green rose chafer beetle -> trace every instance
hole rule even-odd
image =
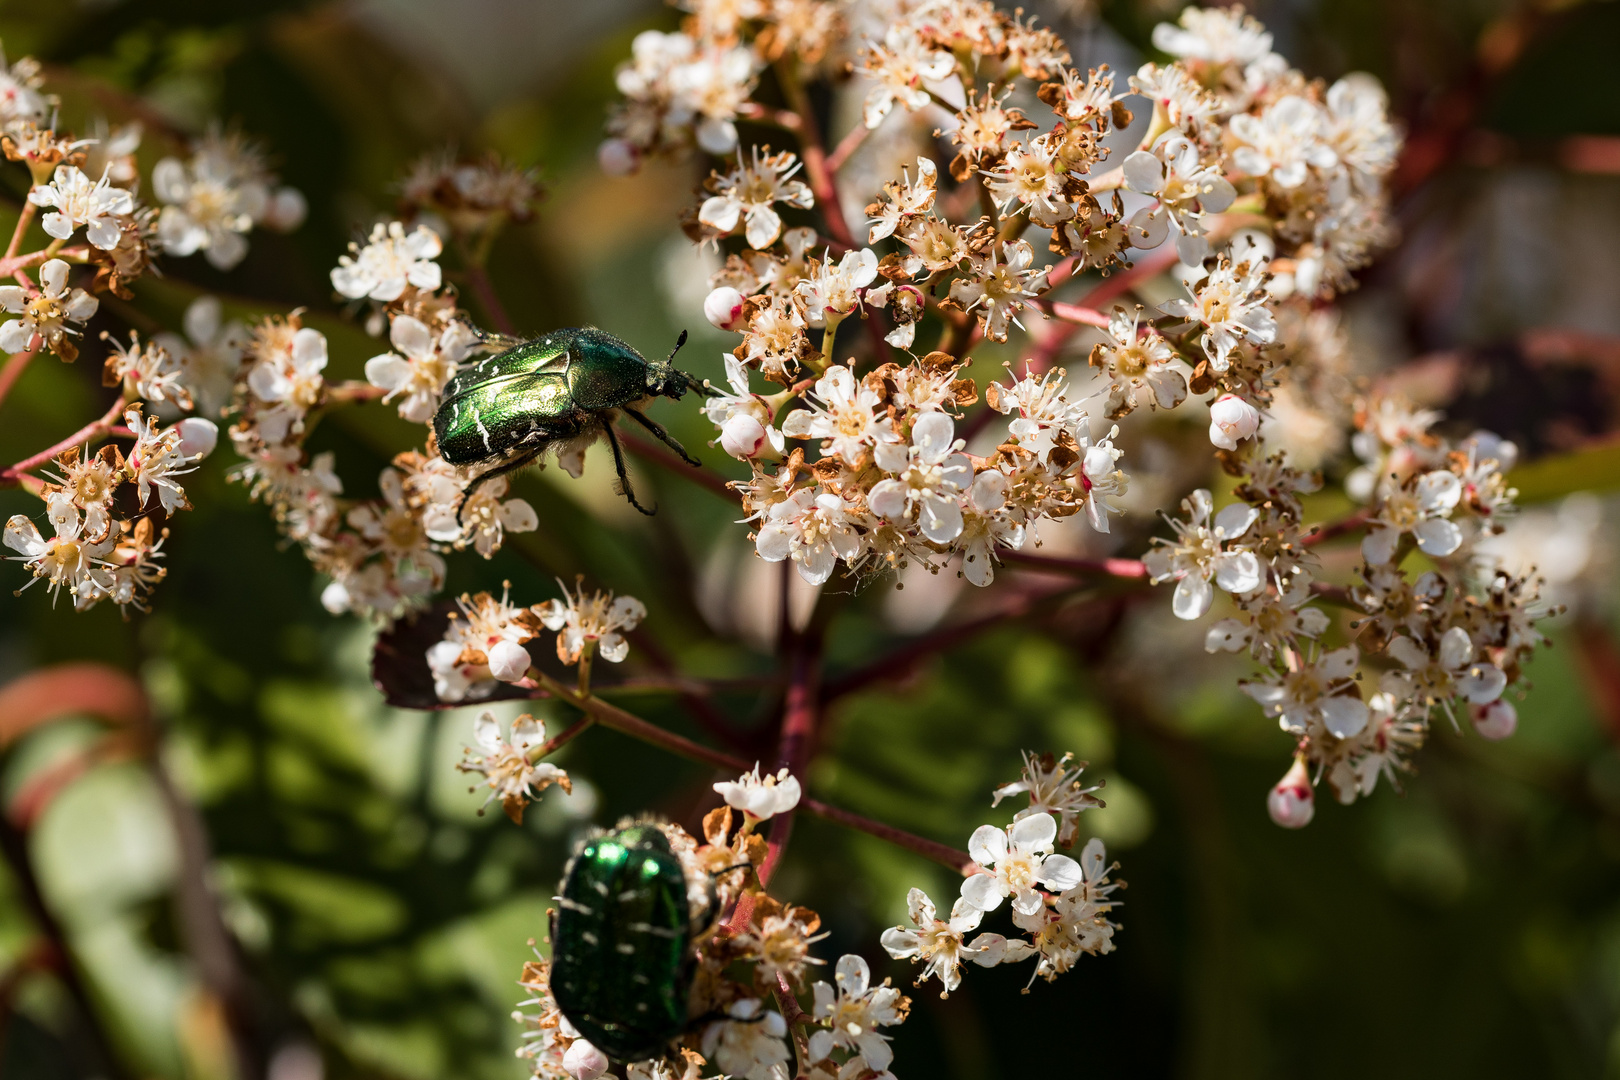
[[[566,868],[553,921],[550,987],[559,1009],[582,1036],[615,1061],[634,1061],[656,1056],[688,1026],[688,1003],[694,966],[689,946],[694,934],[685,873],[663,830],[652,824],[632,824],[586,841]]]
[[[468,494],[489,480],[529,464],[560,443],[594,440],[600,432],[609,441],[624,496],[642,513],[652,513],[637,502],[627,476],[622,448],[612,426],[620,413],[629,415],[693,466],[699,465],[671,435],[638,410],[657,395],[679,400],[689,388],[703,394],[704,386],[672,365],[674,356],[688,338],[684,330],[667,360],[649,361],[620,339],[593,327],[557,330],[516,345],[458,373],[448,384],[432,424],[443,460],[457,466],[491,465],[467,487]]]

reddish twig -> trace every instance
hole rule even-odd
[[[1312,547],[1345,534],[1365,528],[1368,523],[1368,511],[1360,510],[1341,520],[1316,527],[1309,533],[1300,539],[1300,544],[1304,547]]]
[[[799,119],[800,156],[804,163],[806,178],[821,209],[829,231],[836,240],[852,248],[858,246],[843,214],[837,191],[836,179],[831,171],[810,102],[795,74],[778,65],[779,81],[789,102]]]
[[[1068,308],[1106,313],[1106,306],[1141,284],[1167,270],[1176,263],[1178,256],[1174,245],[1166,243],[1127,268],[1111,275]],[[1028,363],[1033,370],[1042,371],[1052,363],[1082,323],[1064,322],[1057,326],[1039,343]],[[1088,322],[1083,324],[1107,326],[1105,313],[1102,323]]]
[[[0,486],[11,486],[18,483],[20,475],[48,462],[64,451],[80,445],[107,433],[125,406],[125,402],[120,397],[103,416],[62,441],[30,457],[16,463],[0,473]]]
[[[829,173],[836,174],[865,140],[871,130],[863,121],[844,136],[826,159],[826,167]]]
[[[966,876],[977,871],[977,865],[966,852],[866,818],[843,809],[811,798],[801,798],[800,806],[811,813],[826,820],[864,832],[915,852]]]
[[[619,430],[617,436],[624,446],[638,457],[665,470],[694,483],[729,500],[735,498],[735,494],[728,486],[728,481],[721,475],[706,467],[694,467],[683,461],[670,451],[659,445],[630,432]]]
[[[1148,577],[1145,564],[1136,559],[1103,558],[1099,559],[1047,556],[1020,551],[1002,550],[997,552],[1002,561],[1019,565],[1035,570],[1048,570],[1065,573],[1077,573],[1131,580],[1144,580]]]
[[[492,282],[482,266],[469,259],[463,269],[463,274],[467,283],[478,298],[480,306],[499,332],[506,335],[516,335],[516,328],[500,300]]]

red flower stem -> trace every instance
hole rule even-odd
[[[1178,257],[1174,246],[1167,243],[1124,270],[1114,273],[1072,305],[1066,307],[1104,312],[1106,306],[1143,282],[1157,276],[1174,265]],[[1051,364],[1080,324],[1066,322],[1054,328],[1039,344],[1029,362],[1030,367],[1037,372],[1045,370]],[[1085,324],[1106,326],[1106,315],[1103,322]]]
[[[1301,547],[1310,547],[1323,543],[1338,536],[1365,528],[1368,523],[1367,510],[1360,510],[1341,520],[1324,525],[1318,526],[1300,540]]]
[[[582,697],[571,689],[543,672],[535,672],[535,681],[553,696],[570,704],[591,716],[601,725],[659,747],[677,755],[728,772],[740,774],[752,768],[752,763],[703,745],[664,729],[594,696]]]
[[[629,431],[618,429],[617,436],[624,446],[638,457],[665,470],[715,493],[728,500],[734,499],[735,495],[724,476],[706,467],[694,468],[663,447]]]
[[[1095,559],[1045,556],[1020,551],[1005,550],[996,552],[1002,561],[1030,567],[1031,569],[1104,576],[1129,580],[1144,580],[1148,577],[1145,564],[1139,560],[1112,558]]]
[[[344,383],[329,384],[326,389],[326,399],[328,403],[343,403],[376,400],[385,396],[388,392],[385,388],[357,381],[349,381]]]
[[[823,819],[861,831],[922,855],[966,876],[977,871],[977,865],[966,852],[863,817],[848,811],[811,798],[801,798],[800,807]]]
[[[30,201],[25,201],[12,235],[3,257],[7,261],[12,260],[16,255],[27,229],[33,218],[36,211],[36,205]]]
[[[826,159],[826,169],[831,174],[836,174],[865,140],[871,130],[863,121],[857,124],[838,144]]]
[[[469,286],[477,297],[480,305],[498,332],[509,336],[517,333],[515,326],[502,304],[494,287],[483,266],[467,258],[463,271],[463,275]]]
[[[880,657],[871,663],[827,681],[822,688],[822,702],[829,703],[878,683],[903,679],[926,659],[970,640],[981,632],[1030,614],[1045,605],[1073,594],[1074,586],[1064,586],[1045,592],[1022,594],[986,615],[936,630]]]
[[[830,168],[809,99],[796,76],[781,65],[777,66],[779,80],[790,105],[799,118],[800,155],[805,167],[806,178],[821,209],[829,231],[834,239],[852,248],[858,246],[844,217],[833,172]]]
[[[1053,318],[1078,326],[1082,325],[1107,328],[1109,321],[1108,315],[1096,309],[1058,301],[1043,303],[1038,301],[1031,305],[1039,309],[1044,307]]]
[[[576,738],[596,723],[596,718],[592,713],[587,713],[560,733],[540,746],[527,752],[525,756],[531,763],[540,761]]]
[[[64,451],[107,433],[125,406],[123,399],[119,398],[103,416],[62,441],[30,457],[16,463],[0,474],[0,486],[11,486],[18,483],[20,475],[49,461]]]
[[[2,402],[15,384],[30,361],[37,355],[36,351],[31,350],[15,354],[9,358],[4,367],[0,369],[0,402]]]

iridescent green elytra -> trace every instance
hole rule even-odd
[[[692,968],[688,953],[691,930],[685,873],[662,831],[654,825],[631,825],[585,842],[565,871],[552,930],[551,990],[561,1012],[588,1041],[616,1061],[633,1061],[655,1056],[687,1027]]]
[[[433,422],[438,448],[445,461],[460,466],[491,464],[468,489],[534,461],[554,443],[602,431],[610,443],[624,494],[642,513],[651,513],[637,503],[625,472],[621,447],[611,425],[619,410],[625,412],[694,466],[699,465],[665,430],[638,411],[655,395],[678,399],[698,383],[672,365],[673,356],[686,341],[684,330],[668,360],[650,362],[620,339],[595,328],[571,328],[552,332],[510,348],[458,373],[448,384]]]

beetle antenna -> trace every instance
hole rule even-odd
[[[665,362],[670,364],[675,356],[686,343],[688,339],[688,333],[684,328],[680,333],[676,343]]]

